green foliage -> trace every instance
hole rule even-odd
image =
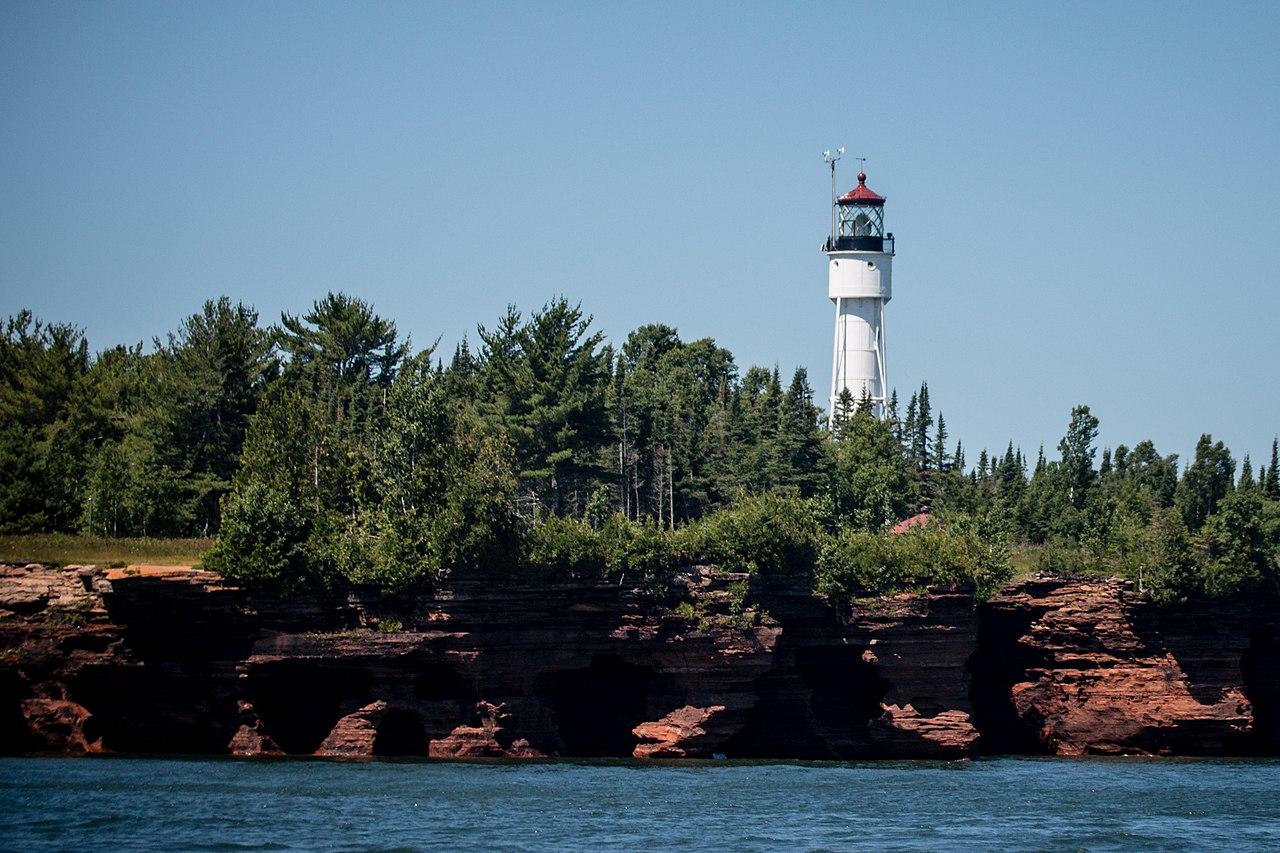
[[[856,412],[844,423],[833,446],[828,490],[829,514],[834,525],[872,531],[879,530],[910,514],[915,508],[917,492],[909,460],[904,458],[890,422],[877,419],[864,412]]]
[[[1073,408],[1067,432],[1058,447],[1062,457],[1060,467],[1062,484],[1066,491],[1066,500],[1077,509],[1084,506],[1090,487],[1094,481],[1095,474],[1093,463],[1097,450],[1095,444],[1098,432],[1099,420],[1091,414],[1088,406],[1082,405]]]
[[[933,527],[928,527],[901,534],[873,533],[861,530],[845,530],[827,539],[818,558],[815,592],[834,601],[847,601],[857,596],[882,594],[909,589],[919,589],[939,584],[971,584],[979,597],[987,597],[1012,577],[1012,567],[1007,549],[998,542],[984,541],[975,530],[962,531]]]
[[[1221,597],[1239,590],[1255,590],[1265,580],[1275,580],[1275,541],[1268,542],[1264,522],[1264,507],[1262,498],[1252,491],[1234,491],[1219,502],[1216,512],[1207,519],[1201,534],[1203,569],[1202,592],[1209,597]]]
[[[282,592],[292,592],[325,585],[330,579],[330,571],[318,549],[314,537],[314,518],[296,504],[284,490],[262,482],[251,482],[232,495],[223,506],[223,526],[214,546],[205,557],[204,565],[230,579]]]
[[[461,341],[446,366],[428,349],[413,356],[392,323],[359,298],[331,292],[300,316],[282,314],[279,328],[262,328],[252,307],[211,299],[153,347],[112,346],[91,355],[83,331],[19,313],[0,328],[0,531],[78,531],[114,537],[222,533],[210,559],[233,578],[286,590],[357,585],[393,591],[429,590],[457,577],[594,581],[657,589],[666,583],[675,559],[699,559],[753,574],[753,590],[766,583],[806,583],[820,552],[829,555],[832,590],[883,589],[965,577],[985,590],[1005,575],[1011,546],[1041,570],[1133,576],[1159,601],[1280,587],[1280,442],[1254,479],[1250,463],[1234,484],[1235,462],[1226,446],[1205,435],[1181,478],[1176,455],[1161,456],[1150,441],[1098,451],[1098,422],[1085,405],[1074,408],[1056,459],[1030,459],[1010,442],[1003,452],[982,450],[970,471],[960,445],[947,455],[948,426],[922,383],[899,421],[896,392],[879,420],[867,395],[840,394],[827,432],[803,367],[785,384],[777,368],[738,368],[731,353],[709,339],[684,341],[670,325],[642,325],[614,351],[578,305],[556,298],[525,319],[512,308],[489,331],[481,327],[478,353]],[[944,525],[910,540],[883,538],[885,529],[920,511]]]
[[[577,514],[590,493],[590,481],[603,473],[598,460],[609,439],[609,420],[606,405],[610,357],[600,346],[602,333],[588,331],[592,319],[562,298],[550,302],[524,322],[512,306],[493,331],[478,330],[484,345],[482,377],[488,395],[483,408],[489,421],[506,433],[513,445],[521,490],[539,506],[558,514],[569,512]]]
[[[233,568],[239,578],[280,585],[283,573],[331,584],[339,579],[392,592],[430,588],[452,576],[502,572],[519,555],[519,532],[510,459],[500,438],[488,434],[447,399],[446,390],[429,364],[429,351],[405,362],[387,393],[385,407],[376,413],[378,428],[366,437],[343,430],[339,411],[325,411],[308,396],[289,388],[265,402],[249,429],[237,490],[227,512],[243,512],[239,504],[250,497],[274,512],[266,518],[281,535],[261,541],[246,537],[234,528],[220,537],[217,559],[225,566],[241,555],[247,565]]]
[[[152,359],[155,399],[148,408],[144,433],[154,449],[155,462],[170,472],[181,492],[173,497],[184,505],[180,514],[184,528],[215,532],[219,524],[219,502],[235,474],[248,425],[269,382],[275,377],[278,367],[269,331],[259,327],[257,311],[224,297],[205,302],[201,311],[185,319],[176,334],[171,334]]]
[[[708,562],[728,572],[748,572],[767,584],[807,580],[811,575],[816,561],[822,534],[817,507],[812,501],[771,495],[762,495],[743,499],[731,507],[687,526],[680,531],[681,551],[690,559]]]
[[[1228,450],[1221,441],[1213,443],[1211,435],[1203,434],[1197,444],[1194,460],[1176,487],[1176,503],[1189,529],[1194,532],[1200,529],[1217,508],[1218,504],[1232,488],[1235,464]]]
[[[280,346],[289,357],[288,369],[296,374],[307,377],[318,385],[358,385],[372,383],[385,387],[394,379],[397,364],[408,354],[409,345],[398,341],[395,323],[377,316],[369,303],[342,293],[331,293],[313,304],[313,309],[300,318],[284,313],[276,337]]]
[[[531,530],[529,537],[523,573],[526,578],[559,582],[578,581],[603,581],[656,591],[665,587],[669,580],[675,557],[670,534],[654,525],[631,522],[620,514],[614,514],[598,526],[570,518],[551,517]]]

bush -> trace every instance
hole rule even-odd
[[[555,581],[606,581],[655,589],[665,587],[675,559],[670,534],[655,526],[631,522],[620,514],[613,514],[597,525],[573,519],[551,517],[530,531],[524,563],[525,573],[531,579]]]
[[[252,483],[232,494],[224,503],[222,528],[218,539],[203,560],[203,565],[229,579],[282,591],[296,591],[307,586],[323,584],[325,574],[316,564],[311,546],[312,522],[283,492],[262,483]]]
[[[682,553],[690,560],[710,562],[725,571],[750,573],[768,584],[811,578],[823,535],[814,504],[808,500],[762,495],[744,499],[733,506],[683,528],[679,535]]]
[[[818,559],[815,592],[834,601],[846,601],[860,595],[880,594],[922,588],[937,584],[972,584],[978,597],[986,598],[1012,577],[1012,567],[1002,543],[987,543],[973,533],[929,528],[900,534],[845,531],[827,540]]]

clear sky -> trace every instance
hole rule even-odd
[[[366,298],[422,345],[442,336],[445,349],[513,302],[527,310],[560,293],[579,301],[615,341],[643,322],[669,322],[687,338],[712,336],[746,365],[808,366],[820,403],[830,382],[831,311],[820,244],[829,226],[828,177],[819,152],[840,145],[867,159],[868,185],[888,197],[887,226],[898,236],[893,299],[886,312],[889,379],[905,396],[924,379],[973,463],[980,447],[1057,445],[1073,403],[1091,404],[1108,445],[1151,438],[1163,452],[1188,454],[1202,430],[1259,460],[1280,428],[1280,4],[778,4],[68,3],[43,1],[0,4],[0,314],[30,306],[40,317],[86,326],[94,347],[151,339],[219,293],[256,305],[268,322],[338,288]],[[839,181],[847,190],[858,168],[846,158]]]

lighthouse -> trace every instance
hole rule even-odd
[[[830,160],[832,167],[832,233],[822,248],[828,258],[829,278],[829,296],[835,307],[832,379],[829,418],[833,417],[839,397],[847,388],[855,402],[870,397],[874,416],[884,417],[887,385],[885,354],[884,307],[891,297],[891,275],[894,246],[893,233],[886,234],[884,227],[885,198],[866,187],[866,172],[858,172],[856,187],[836,199],[834,185],[834,160]]]

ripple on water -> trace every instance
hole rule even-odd
[[[715,850],[832,849],[1076,849],[1109,850],[1200,848],[1273,849],[1280,845],[1280,761],[1144,761],[1000,759],[957,763],[895,763],[731,762],[695,763],[563,762],[497,763],[245,761],[117,758],[108,759],[0,759],[0,799],[6,806],[0,848],[38,848],[415,850],[429,848],[490,850],[688,848]]]

